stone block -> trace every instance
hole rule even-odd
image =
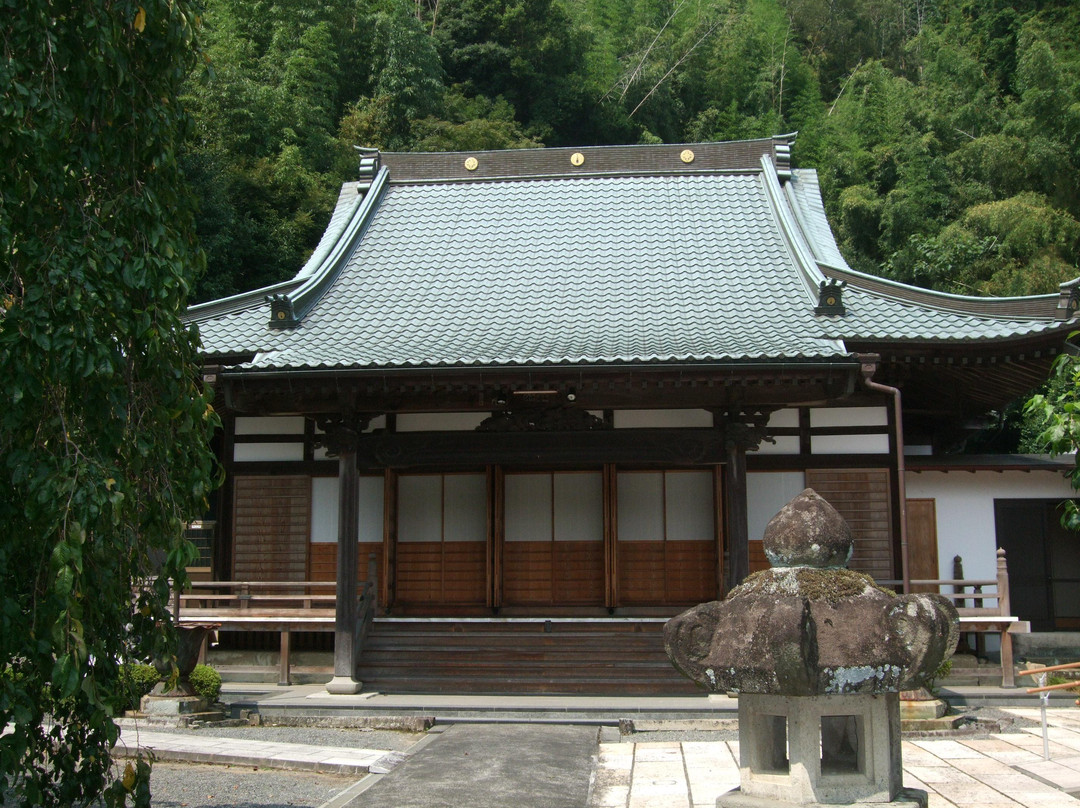
[[[163,694],[159,695],[150,694],[140,699],[140,712],[153,716],[176,716],[207,712],[209,707],[202,698],[195,696]]]
[[[902,789],[898,694],[796,697],[762,694],[744,694],[739,698],[741,796],[801,805],[826,804],[887,803],[896,799]]]

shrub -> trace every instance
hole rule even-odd
[[[947,678],[951,673],[953,665],[953,659],[947,658],[940,664],[933,674],[928,680],[926,684],[927,689],[932,692],[936,692],[938,680]]]
[[[222,681],[220,674],[213,668],[203,664],[195,666],[190,676],[190,681],[197,694],[206,701],[211,704],[217,701],[221,689]]]
[[[141,698],[149,693],[160,679],[159,672],[150,664],[128,663],[121,666],[121,679],[122,691],[125,697],[120,709],[134,709],[138,708]]]

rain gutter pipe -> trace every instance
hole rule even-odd
[[[902,583],[903,593],[908,593],[910,586],[909,560],[907,531],[905,450],[903,432],[901,391],[897,388],[872,381],[872,377],[877,370],[877,356],[863,356],[861,367],[864,385],[868,389],[889,395],[893,398],[896,451],[896,465],[898,477],[897,488],[898,495]]]

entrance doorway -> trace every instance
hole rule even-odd
[[[1034,631],[1080,628],[1080,537],[1060,526],[1060,500],[1009,500],[999,499],[994,501],[997,545],[1005,550],[1008,568],[1011,609],[1022,620],[1029,620]]]

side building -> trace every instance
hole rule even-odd
[[[961,298],[859,274],[845,264],[826,220],[815,171],[790,166],[793,136],[741,142],[432,154],[366,153],[359,181],[345,184],[325,235],[306,265],[287,283],[190,308],[225,427],[220,447],[227,474],[208,551],[217,580],[327,580],[356,581],[371,553],[377,559],[380,614],[402,618],[655,620],[721,595],[764,562],[759,540],[766,521],[790,496],[811,485],[845,515],[857,536],[852,567],[903,587],[937,550],[938,533],[906,517],[913,480],[920,500],[935,500],[935,476],[954,473],[928,463],[973,422],[1041,382],[1076,324],[1077,288],[1066,283],[1056,295],[1009,299]],[[973,572],[994,564],[995,534],[970,535],[962,549]],[[951,577],[951,557],[941,556],[939,577]],[[1069,493],[1055,468],[1051,488]]]

